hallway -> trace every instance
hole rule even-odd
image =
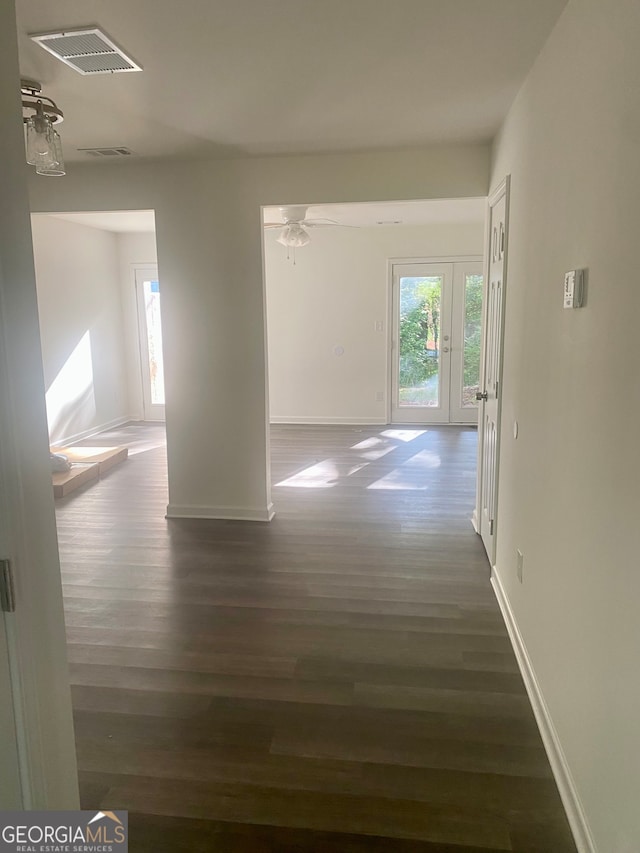
[[[130,445],[130,459],[88,490],[57,502],[75,724],[83,808],[128,808],[132,852],[214,850],[224,853],[302,851],[393,851],[399,853],[574,853],[575,849],[511,647],[490,583],[487,559],[469,521],[474,504],[476,437],[474,429],[449,427],[272,426],[273,523],[166,520],[166,457],[161,426],[132,425],[100,437],[101,443]]]

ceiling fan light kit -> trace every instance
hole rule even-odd
[[[299,248],[307,245],[310,241],[310,236],[308,231],[302,223],[298,222],[292,222],[285,225],[277,239],[277,242],[286,247],[293,248]]]
[[[340,223],[334,220],[323,218],[315,219],[306,217],[308,206],[281,206],[279,210],[284,222],[265,222],[263,226],[267,229],[277,228],[281,231],[276,241],[288,249],[287,257],[289,259],[289,250],[293,249],[293,261],[295,265],[295,250],[309,244],[311,240],[309,228],[317,227],[340,226]]]

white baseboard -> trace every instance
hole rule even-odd
[[[597,853],[595,843],[569,766],[523,639],[518,627],[508,599],[494,566],[491,576],[491,582],[504,619],[547,754],[575,841],[578,853]]]
[[[271,416],[270,421],[273,424],[280,424],[338,425],[385,425],[388,423],[386,417],[371,418],[343,417],[301,416]]]
[[[165,518],[200,519],[223,520],[239,520],[257,522],[270,522],[276,513],[272,502],[266,508],[198,506],[168,504]]]
[[[92,437],[101,433],[124,425],[131,422],[132,418],[129,416],[118,418],[106,423],[92,427],[89,429],[58,439],[54,442],[51,442],[51,446],[62,449],[71,445],[76,442]]]
[[[480,533],[478,521],[477,508],[474,508],[471,519],[471,523],[476,533],[478,534]]]

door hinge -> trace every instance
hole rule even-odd
[[[11,564],[8,559],[0,559],[0,599],[1,609],[6,612],[15,612],[15,598],[13,578],[13,574]]]
[[[494,519],[491,519],[490,522],[490,528],[489,535],[491,535],[492,537],[494,530]]]

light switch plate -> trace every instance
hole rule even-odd
[[[563,304],[564,308],[577,308],[582,307],[583,295],[583,282],[584,278],[582,269],[577,269],[566,272],[564,278],[564,289]]]

